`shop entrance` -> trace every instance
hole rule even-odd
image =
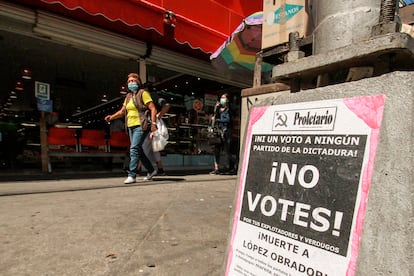
[[[13,169],[40,169],[40,134],[39,125],[40,115],[34,95],[34,82],[39,81],[50,84],[50,97],[53,102],[53,111],[46,113],[47,127],[70,127],[80,129],[102,129],[107,133],[110,127],[104,122],[103,117],[121,105],[124,97],[120,90],[129,72],[137,72],[139,68],[138,61],[129,59],[112,57],[84,49],[80,49],[66,44],[54,43],[47,39],[42,39],[0,30],[0,49],[1,53],[0,76],[0,88],[2,92],[0,96],[0,170]],[[163,153],[166,166],[176,167],[181,166],[205,166],[211,168],[212,156],[204,134],[214,104],[219,94],[226,92],[232,95],[234,102],[236,128],[234,137],[238,138],[240,101],[240,88],[227,84],[167,69],[163,64],[147,63],[147,83],[153,93],[158,93],[173,105],[165,119],[169,126],[171,141]],[[58,160],[64,169],[78,163],[86,169],[109,169],[98,162],[95,167],[87,158],[73,159],[69,163],[66,157]],[[23,78],[22,69],[30,69],[31,79]],[[122,169],[123,159],[118,159],[115,164],[116,168]]]

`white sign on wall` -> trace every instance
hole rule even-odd
[[[383,112],[385,99],[383,95],[350,98],[260,107],[253,107],[250,112],[243,161],[238,185],[237,198],[227,257],[226,275],[354,275],[375,154]]]
[[[50,85],[51,84],[42,82],[36,81],[35,82],[35,96],[36,98],[46,100],[50,100]]]

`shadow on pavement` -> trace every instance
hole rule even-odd
[[[51,193],[55,193],[74,192],[79,191],[98,190],[118,188],[124,188],[136,186],[166,185],[171,184],[175,184],[178,182],[183,182],[187,180],[184,178],[172,178],[174,177],[154,179],[151,181],[144,181],[139,180],[135,183],[129,184],[123,184],[121,179],[115,183],[111,183],[99,184],[89,184],[88,186],[64,187],[51,187],[39,189],[34,188],[30,190],[14,191],[7,192],[1,193],[0,191],[0,197],[21,195],[44,194]]]
[[[60,170],[62,171],[56,170],[51,173],[45,173],[38,170],[15,170],[11,171],[0,171],[0,182],[29,181],[54,180],[86,179],[108,178],[121,177],[126,177],[127,173],[123,170],[109,171],[92,171]],[[180,176],[184,177],[190,175],[209,173],[205,170],[189,169],[182,168],[184,169],[178,170],[168,171],[166,176],[160,176],[163,180],[161,181],[170,180],[166,177],[172,177],[170,181],[177,181],[175,176]]]

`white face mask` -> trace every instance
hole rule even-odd
[[[227,104],[227,99],[222,98],[220,99],[220,103],[223,107],[224,106]]]

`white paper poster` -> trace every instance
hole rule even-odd
[[[237,194],[237,199],[227,257],[226,275],[354,275],[375,154],[385,101],[384,95],[351,98],[260,107],[253,107],[250,113]]]

